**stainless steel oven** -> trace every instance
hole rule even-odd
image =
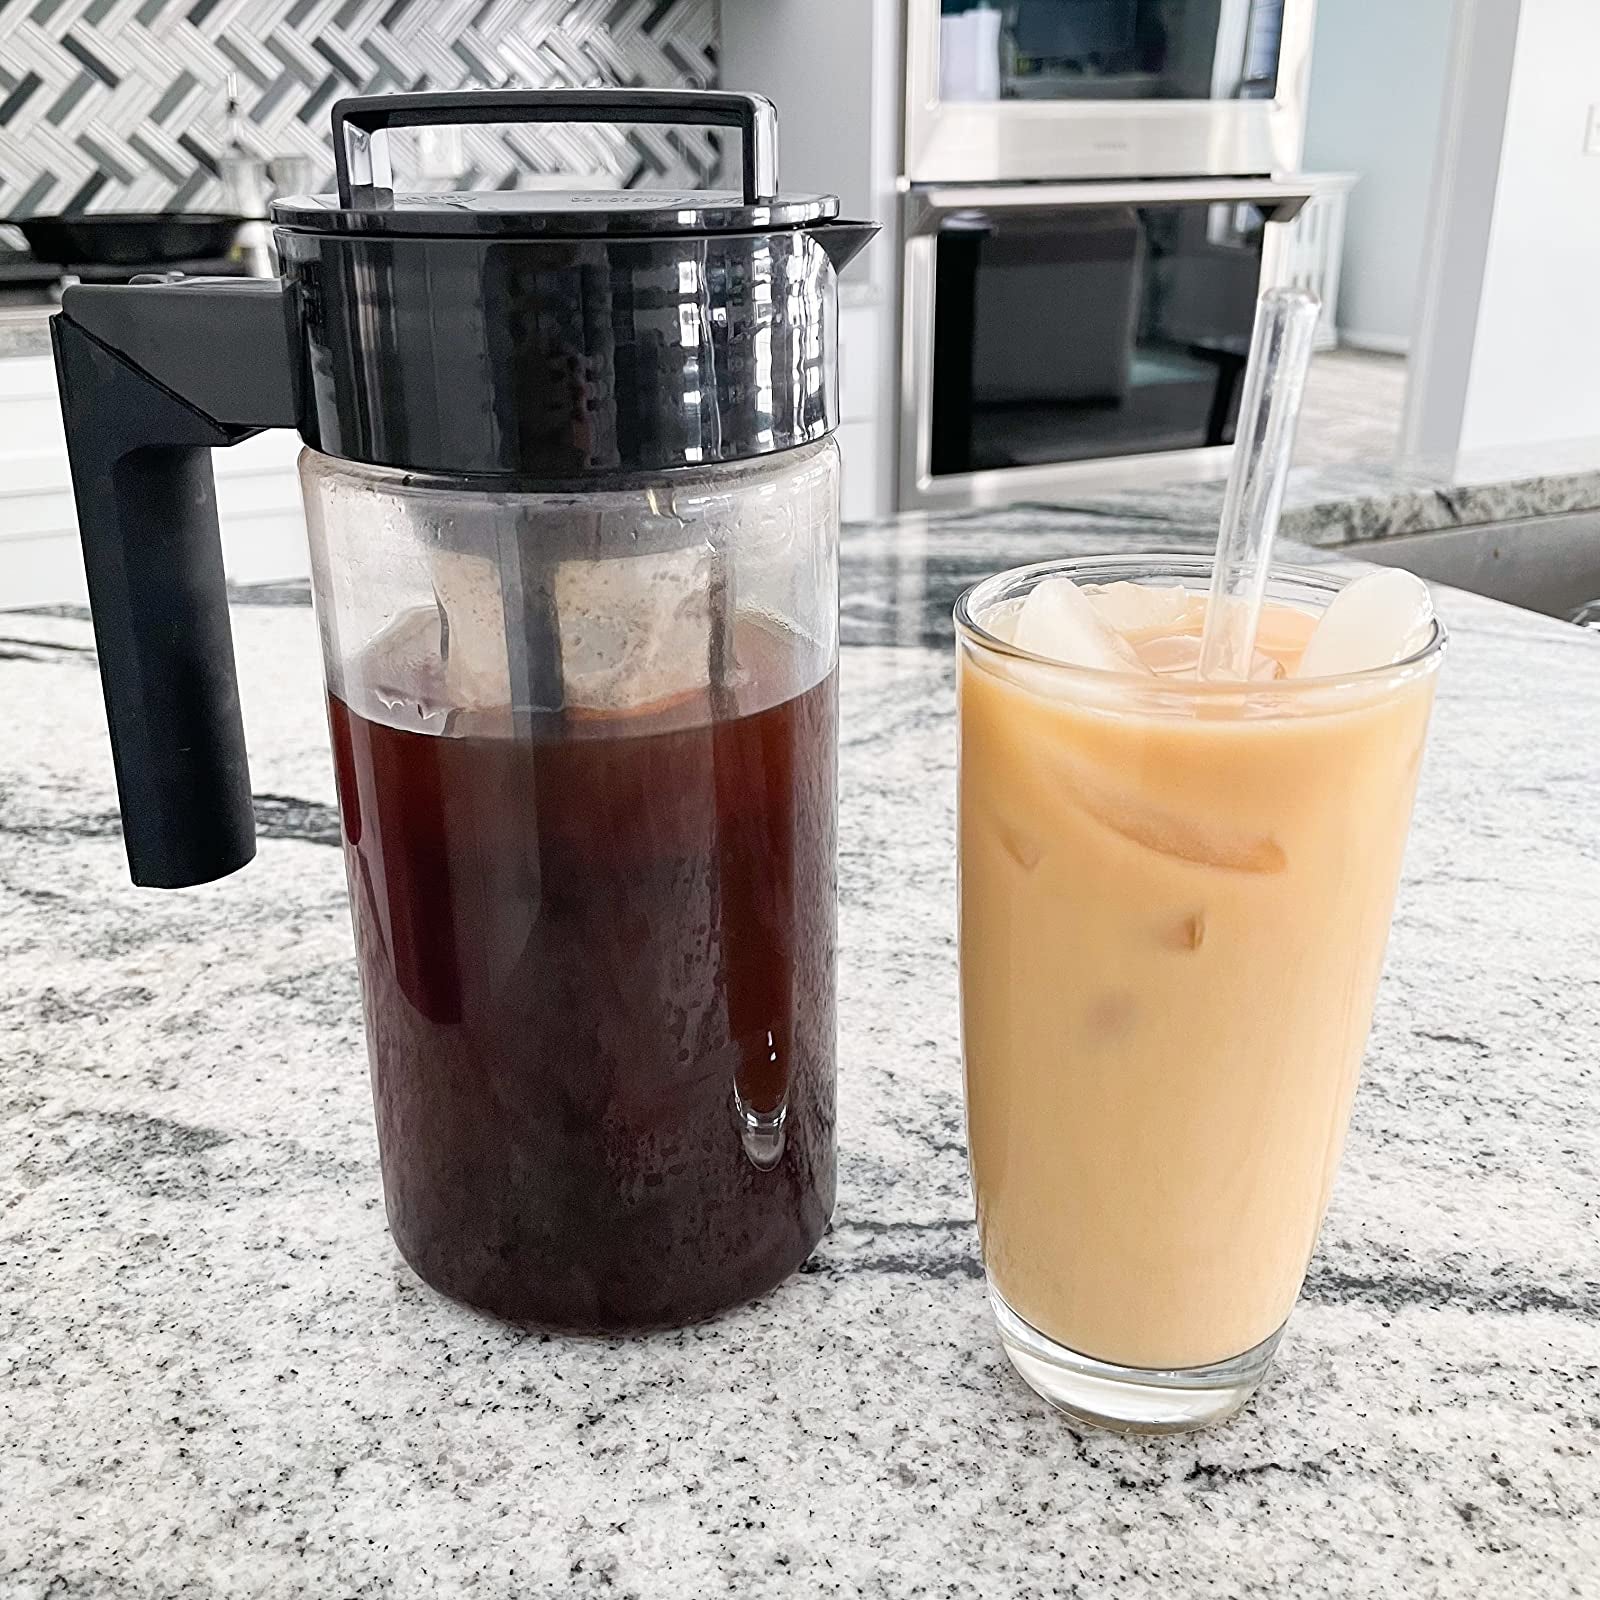
[[[1283,277],[1282,228],[1313,192],[1306,179],[1238,179],[914,187],[903,196],[902,356],[898,494],[900,507],[992,504],[1096,488],[1215,475],[1226,467],[1257,294]]]
[[[906,0],[904,174],[912,183],[1282,173],[1299,165],[1314,0]]]

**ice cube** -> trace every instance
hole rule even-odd
[[[1200,817],[1156,803],[1135,784],[1124,784],[1089,763],[1075,760],[1063,749],[1053,748],[1040,753],[1059,791],[1102,825],[1137,846],[1193,865],[1251,874],[1271,875],[1285,871],[1288,855],[1275,838],[1229,816]]]
[[[1269,835],[1254,833],[1225,822],[1206,823],[1105,791],[1098,793],[1087,791],[1079,796],[1085,810],[1113,831],[1132,842],[1154,852],[1196,865],[1250,874],[1272,875],[1284,871],[1288,861],[1281,845]]]
[[[998,831],[1001,843],[1007,854],[1026,872],[1031,872],[1043,857],[1045,848],[1035,833],[1023,829],[1009,821],[1002,820],[998,824]]]
[[[1140,658],[1151,671],[1164,678],[1197,679],[1202,646],[1201,638],[1191,634],[1158,635],[1141,639],[1137,647]],[[1258,649],[1253,652],[1250,680],[1256,682],[1273,681],[1285,675],[1283,666],[1277,657],[1265,650]]]
[[[709,545],[702,544],[620,558],[563,561],[556,566],[553,585],[566,706],[605,713],[627,712],[666,705],[704,691],[710,676],[708,644],[715,630],[712,554]]]
[[[407,609],[391,621],[365,647],[351,677],[364,682],[382,708],[386,720],[404,728],[440,731],[449,712],[458,704],[446,687],[445,667],[441,653],[441,614],[435,605]]]
[[[1160,931],[1160,943],[1171,949],[1191,953],[1200,949],[1204,942],[1206,934],[1206,914],[1204,910],[1196,910],[1165,925]]]
[[[1181,623],[1186,618],[1191,596],[1182,586],[1153,586],[1124,581],[1085,590],[1103,621],[1123,634],[1166,631]]]
[[[513,699],[500,562],[494,557],[440,549],[432,557],[431,576],[437,607],[444,620],[441,648],[444,657],[446,691],[455,708],[479,711],[508,707]]]
[[[1251,681],[1258,682],[1274,681],[1285,676],[1285,671],[1280,659],[1267,651],[1258,648],[1253,651],[1249,677]]]
[[[1427,587],[1419,578],[1398,568],[1364,574],[1340,592],[1319,619],[1302,656],[1295,676],[1304,678],[1342,675],[1399,662],[1423,647],[1432,633],[1434,613]]]
[[[1151,670],[1162,676],[1192,678],[1196,676],[1201,650],[1201,639],[1188,633],[1160,636],[1142,641],[1139,647],[1141,658]]]
[[[1064,664],[1147,676],[1147,670],[1132,647],[1102,619],[1093,602],[1070,578],[1055,578],[1043,581],[1029,593],[1018,615],[1012,641],[1019,648]]]
[[[1298,655],[1304,648],[1316,626],[1318,616],[1296,606],[1278,603],[1270,603],[1264,606],[1260,615],[1256,639],[1256,648],[1279,658]]]
[[[1014,643],[1014,636],[1017,619],[1023,603],[1022,599],[1008,599],[992,606],[985,611],[979,620],[986,631],[1006,643]]]
[[[1093,1043],[1108,1043],[1123,1037],[1133,1030],[1139,1020],[1141,1008],[1138,999],[1130,990],[1116,990],[1103,993],[1090,1002],[1085,1019],[1087,1040]]]

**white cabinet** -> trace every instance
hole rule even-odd
[[[0,360],[0,609],[85,601],[86,593],[53,362],[42,356]],[[295,434],[273,430],[213,455],[225,567],[231,580],[246,583],[300,577],[309,572],[306,539],[295,462],[300,446]]]

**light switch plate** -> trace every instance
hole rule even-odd
[[[1591,156],[1600,156],[1600,104],[1591,104],[1588,109],[1587,120],[1583,149],[1585,154]]]

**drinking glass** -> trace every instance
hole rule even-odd
[[[1031,1387],[1076,1418],[1123,1431],[1169,1432],[1208,1425],[1237,1412],[1261,1381],[1307,1271],[1345,1137],[1385,946],[1445,631],[1436,622],[1424,648],[1401,662],[1340,677],[1239,683],[1125,674],[1059,664],[1012,646],[992,627],[1044,579],[1207,588],[1211,557],[1155,555],[1071,559],[1002,572],[958,600],[960,936],[963,1049],[971,1171],[988,1288],[1003,1348]],[[1280,607],[1318,614],[1348,581],[1334,572],[1273,566],[1263,630]]]

